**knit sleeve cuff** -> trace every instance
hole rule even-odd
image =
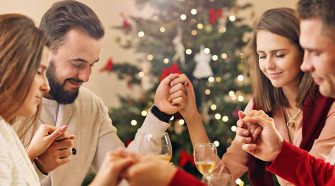
[[[164,133],[169,126],[170,126],[169,123],[162,121],[155,116],[151,111],[151,109],[150,109],[145,119],[143,124],[140,129],[142,131],[146,133],[156,134],[160,134]]]
[[[171,181],[169,185],[172,186],[183,186],[187,185],[198,186],[205,186],[205,184],[200,181],[195,177],[187,173],[179,168],[178,168]]]
[[[282,146],[281,151],[273,162],[267,164],[266,169],[271,172],[284,178],[291,175],[287,175],[291,170],[295,170],[296,167],[298,167],[301,159],[304,155],[307,152],[285,141],[284,141]]]

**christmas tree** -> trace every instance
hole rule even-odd
[[[185,73],[190,79],[195,89],[198,108],[203,117],[203,121],[209,138],[218,146],[218,151],[220,158],[235,136],[237,116],[237,111],[243,109],[250,98],[250,88],[247,73],[242,64],[245,57],[243,50],[247,42],[251,29],[243,20],[239,13],[252,6],[250,4],[238,5],[235,0],[198,0],[194,1],[180,0],[134,0],[140,9],[149,5],[154,11],[153,15],[148,19],[122,14],[123,24],[112,28],[121,30],[124,35],[116,40],[124,49],[134,49],[138,54],[143,54],[144,58],[137,58],[137,64],[126,62],[114,62],[110,58],[101,70],[106,72],[116,73],[120,79],[126,79],[129,88],[136,84],[142,88],[142,96],[138,99],[120,96],[120,107],[110,109],[110,115],[121,139],[126,143],[130,142],[146,116],[148,110],[153,103],[154,93],[160,81],[170,73]],[[186,125],[181,116],[176,114],[171,121],[171,126],[168,130],[173,145],[173,163],[196,175],[200,176],[194,165],[192,154],[193,149]]]

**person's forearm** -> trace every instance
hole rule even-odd
[[[324,185],[332,178],[334,171],[334,166],[320,159],[318,159],[308,154],[308,152],[301,149],[291,144],[284,142],[280,154],[276,158],[267,168],[267,170],[273,173],[278,175],[296,185]]]
[[[193,146],[198,143],[206,143],[210,142],[210,141],[207,134],[203,124],[202,119],[200,113],[197,112],[191,116],[187,117],[184,118],[188,128],[189,133]]]
[[[34,161],[36,158],[37,157],[33,150],[30,150],[32,149],[28,147],[26,150],[27,153],[29,158],[31,161],[31,162],[35,162]]]

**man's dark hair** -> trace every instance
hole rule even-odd
[[[52,46],[51,47],[52,50],[57,50],[64,40],[65,35],[72,29],[78,29],[86,33],[94,39],[99,40],[104,36],[104,29],[99,19],[92,9],[86,5],[82,3],[72,0],[65,0],[54,3],[50,9],[43,15],[40,25],[40,28],[45,31],[48,38],[51,42]]]
[[[335,28],[335,0],[299,0],[297,10],[298,8],[298,13],[300,18],[303,19],[312,19],[314,18],[321,19],[324,28],[328,29]]]

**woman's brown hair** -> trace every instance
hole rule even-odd
[[[29,18],[23,15],[17,14],[4,14],[0,16],[0,116],[4,118],[9,122],[13,121],[15,119],[17,112],[25,100],[30,90],[33,79],[39,67],[41,60],[43,50],[45,46],[50,46],[43,31],[35,26],[34,22]],[[37,113],[29,119],[32,121],[36,121],[37,117]]]
[[[300,24],[299,18],[294,10],[289,8],[276,8],[274,9],[270,9],[263,13],[256,21],[254,25],[254,31],[253,36],[249,44],[250,53],[251,57],[250,62],[250,70],[253,93],[253,101],[258,109],[262,109],[266,112],[271,112],[275,106],[281,106],[288,107],[289,105],[288,101],[283,92],[282,88],[277,88],[272,85],[270,81],[262,72],[259,67],[258,62],[257,45],[256,43],[258,30],[267,31],[281,36],[286,38],[296,46],[301,54],[301,64],[303,60],[303,50],[299,44]],[[298,107],[302,107],[303,102],[307,96],[316,92],[317,88],[310,74],[301,71],[298,76],[298,82],[296,102]]]

